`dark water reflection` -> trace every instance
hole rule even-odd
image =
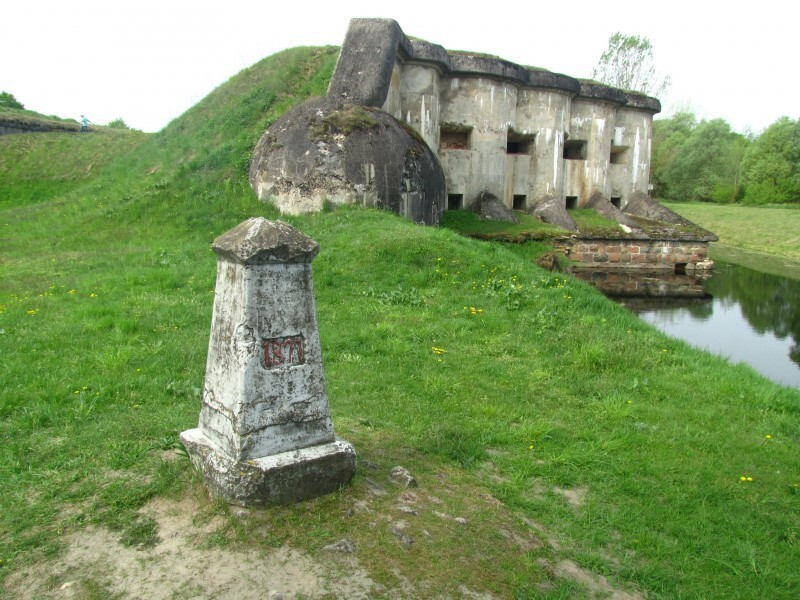
[[[687,276],[665,275],[660,289],[655,281],[639,287],[644,293],[649,288],[657,290],[658,295],[622,295],[589,279],[594,284],[607,294],[627,306],[643,319],[670,335],[729,358],[735,362],[746,362],[769,378],[785,385],[800,387],[800,280],[762,272],[717,259],[712,277],[704,279]],[[651,274],[644,279],[655,279]]]

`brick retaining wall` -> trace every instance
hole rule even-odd
[[[711,269],[712,263],[707,259],[708,242],[695,240],[609,239],[591,239],[571,238],[558,241],[556,245],[559,250],[564,252],[576,267],[584,268],[623,269],[642,269],[666,271],[684,270],[690,271]]]

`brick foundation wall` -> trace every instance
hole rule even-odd
[[[564,252],[577,268],[627,269],[640,269],[674,271],[677,266],[684,266],[689,271],[706,269],[708,242],[692,240],[651,240],[629,239],[576,239],[564,240],[557,244],[558,249]]]

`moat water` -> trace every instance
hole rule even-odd
[[[711,276],[706,278],[647,275],[645,284],[638,283],[640,289],[651,290],[648,296],[618,296],[619,290],[608,289],[606,293],[633,311],[642,319],[668,334],[736,362],[745,362],[770,379],[786,386],[800,387],[800,266],[785,262],[777,265],[765,257],[728,252],[725,260],[714,256],[715,267]],[[730,257],[748,265],[729,262]],[[766,265],[771,272],[758,270]],[[679,297],[669,295],[672,289]]]

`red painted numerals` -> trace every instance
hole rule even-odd
[[[304,364],[305,358],[304,339],[302,335],[291,336],[267,339],[263,341],[264,361],[264,366],[269,369],[277,367]]]

